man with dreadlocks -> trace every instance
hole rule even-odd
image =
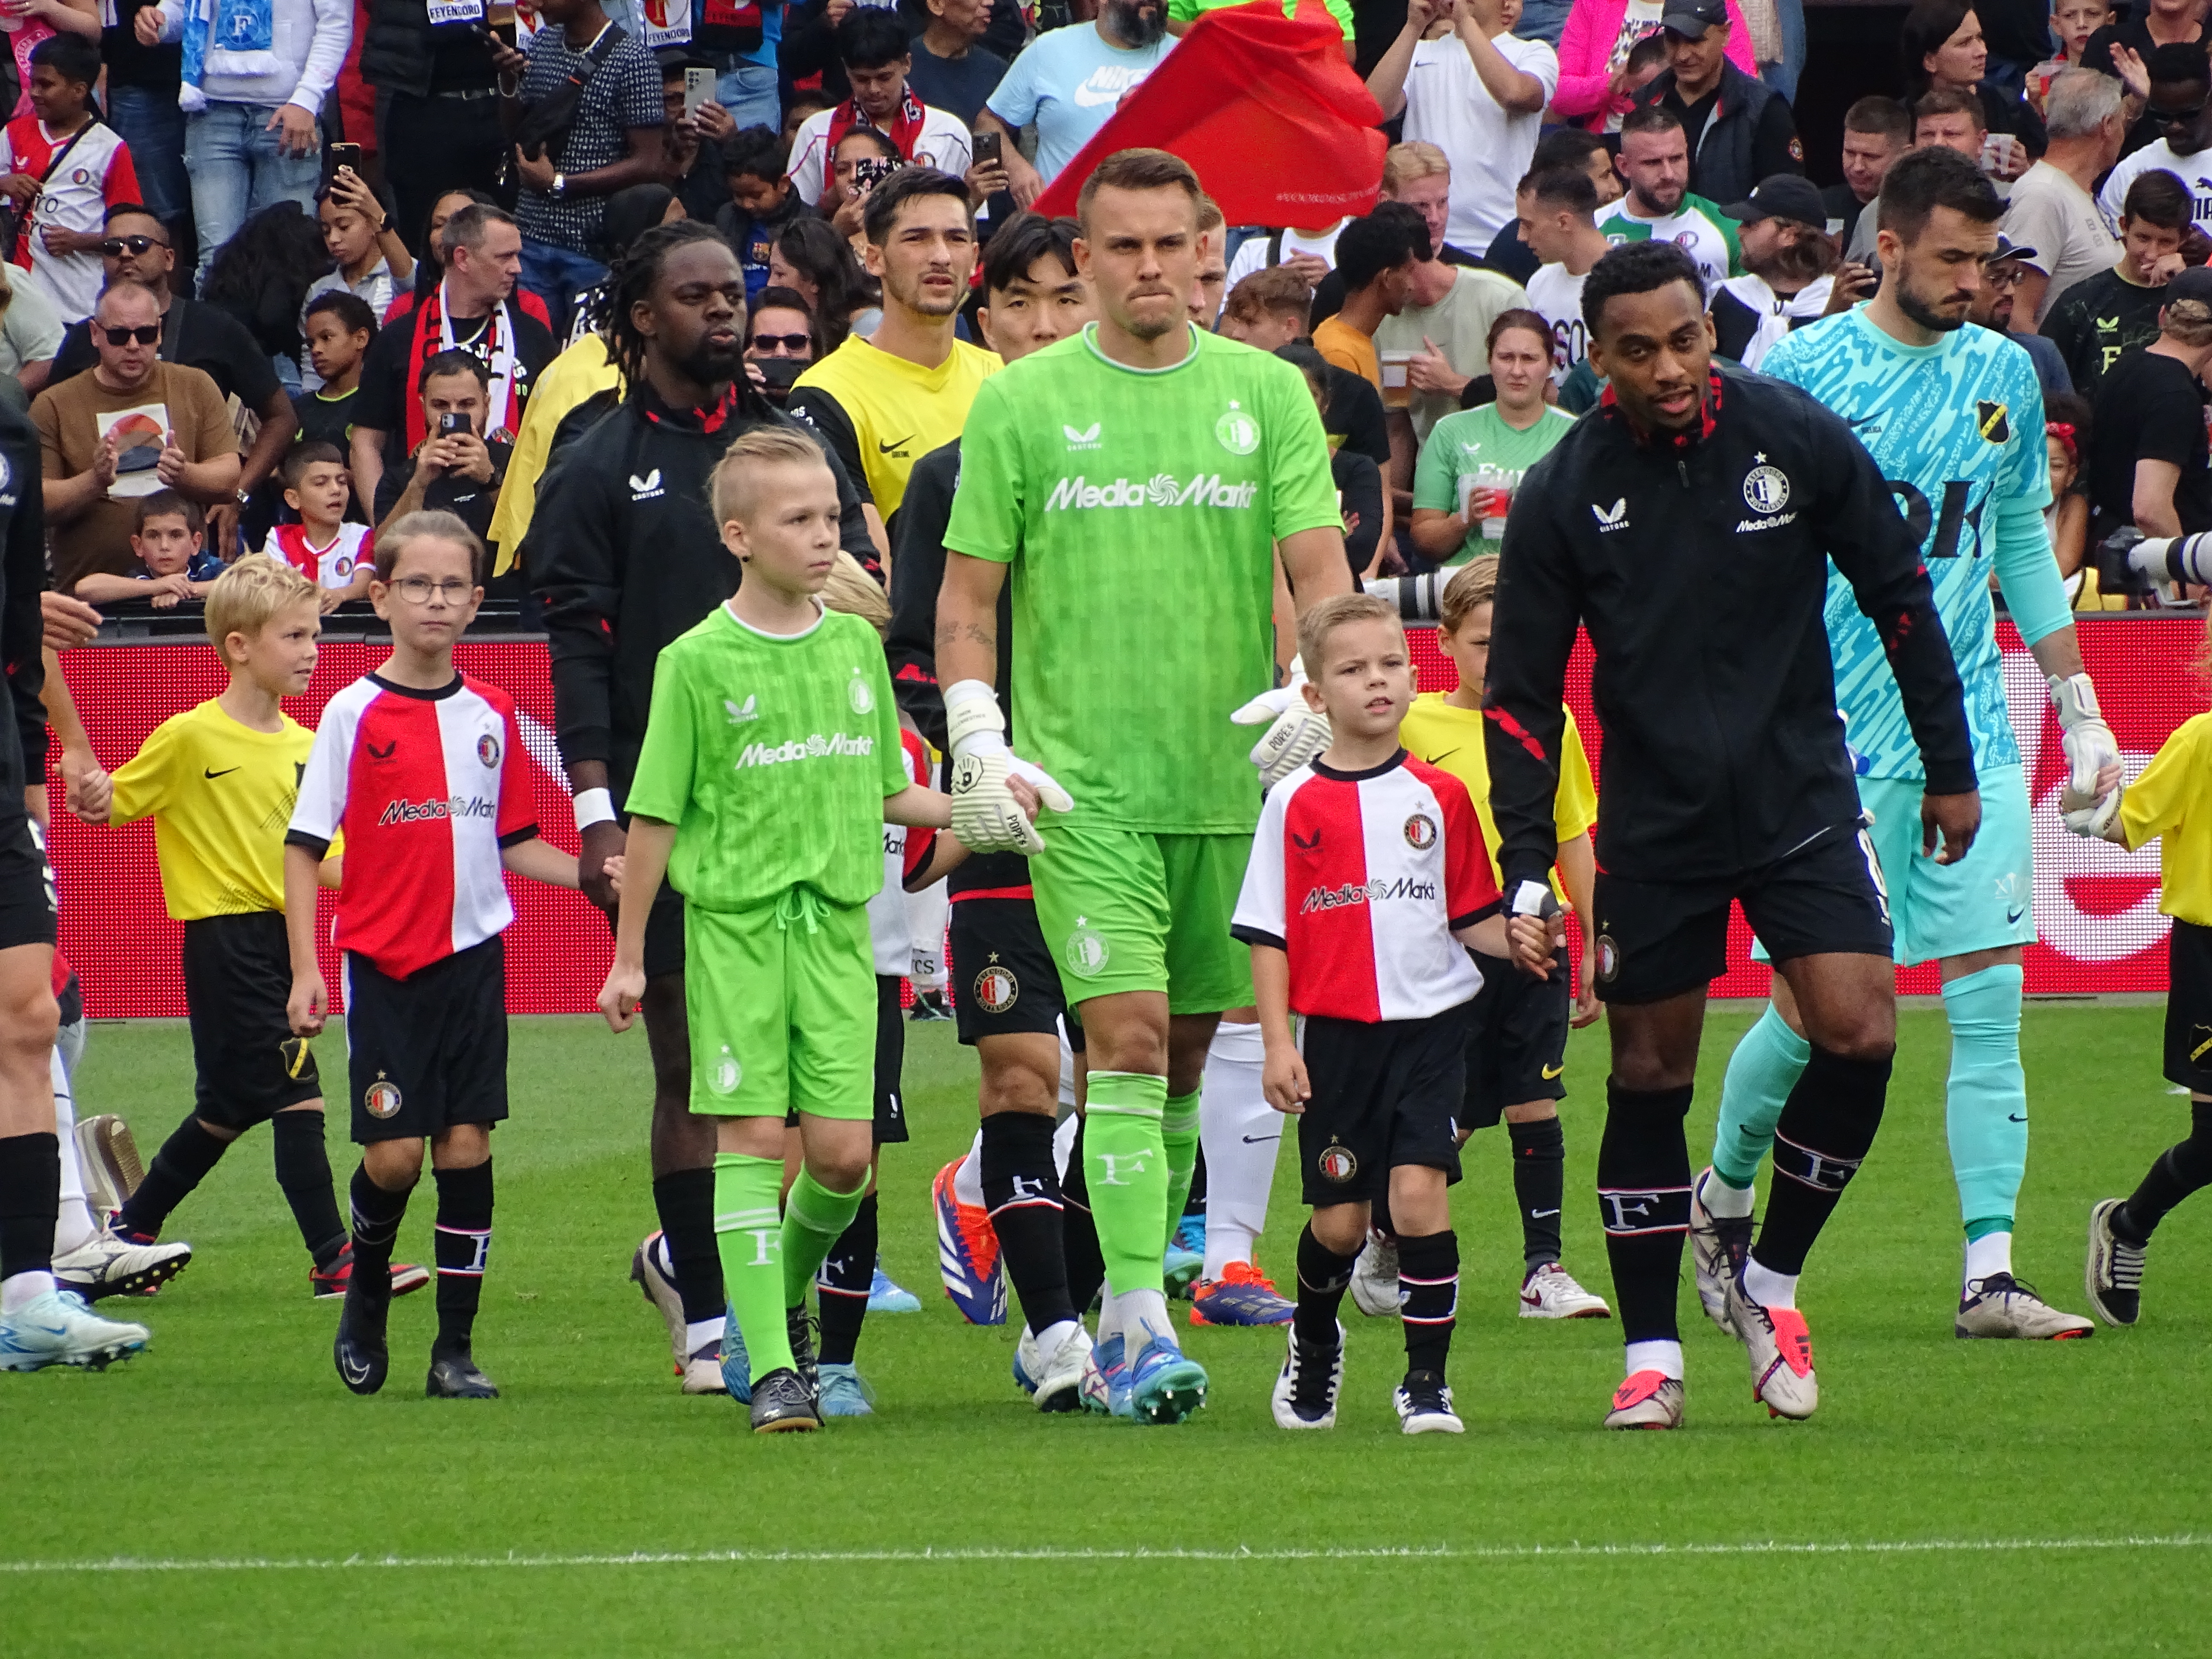
[[[558,738],[574,796],[588,896],[611,915],[616,902],[604,866],[623,846],[626,829],[617,806],[627,796],[643,738],[659,653],[735,592],[741,567],[724,548],[709,506],[709,477],[732,441],[759,426],[799,426],[764,401],[741,372],[747,306],[743,268],[729,246],[707,225],[682,221],[645,232],[615,265],[605,331],[628,394],[618,408],[566,447],[539,484],[526,568],[550,636]],[[631,1273],[668,1322],[673,1358],[687,1393],[720,1393],[725,1297],[713,1222],[716,1121],[690,1112],[690,1065],[684,988],[682,898],[664,886],[647,929],[642,1007],[655,1079],[651,1159],[659,1228],[639,1249]],[[842,505],[842,544],[880,580],[880,567],[852,480],[830,453]]]

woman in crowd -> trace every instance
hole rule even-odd
[[[1573,425],[1573,417],[1547,403],[1553,365],[1552,327],[1540,314],[1522,307],[1501,313],[1487,332],[1488,371],[1497,395],[1495,402],[1446,416],[1436,424],[1417,461],[1411,533],[1421,554],[1441,563],[1457,564],[1485,550],[1498,551],[1511,498],[1525,471],[1557,444]]]
[[[216,254],[200,298],[228,313],[249,331],[289,392],[301,391],[301,318],[308,291],[332,268],[321,227],[294,202],[282,201],[251,216]]]
[[[2007,181],[2019,178],[2048,146],[2041,117],[2022,98],[2008,96],[1984,81],[1989,55],[1979,16],[1966,0],[1916,0],[1901,27],[1901,57],[1909,105],[1930,88],[1943,88],[1976,97],[1983,106],[1987,131],[1993,139],[2008,136],[2017,142],[2000,148],[2007,152],[1995,175]]]
[[[831,154],[830,172],[817,209],[853,245],[857,256],[865,242],[861,216],[870,184],[855,184],[858,164],[864,161],[902,165],[899,152],[888,136],[870,127],[855,127],[841,138]]]
[[[824,220],[801,218],[787,226],[780,236],[770,260],[769,285],[796,291],[817,321],[824,354],[837,348],[850,333],[871,334],[880,318],[880,289],[867,274],[847,240]]]
[[[781,406],[799,374],[823,354],[823,332],[803,296],[791,288],[771,285],[762,291],[752,312],[744,355],[750,370],[768,398]]]

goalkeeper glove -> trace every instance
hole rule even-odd
[[[1327,717],[1309,706],[1302,692],[1308,680],[1300,659],[1293,658],[1287,685],[1258,696],[1231,714],[1232,721],[1243,726],[1268,722],[1267,729],[1249,753],[1249,759],[1258,768],[1263,788],[1270,788],[1327,750],[1333,736]]]
[[[2072,789],[2080,795],[2094,794],[2099,772],[2106,766],[2117,766],[2121,760],[2114,736],[2101,714],[2092,681],[2085,671],[2065,678],[2051,676],[2048,684],[2062,730],[2063,751],[2069,765]]]
[[[1043,805],[1056,812],[1071,811],[1074,804],[1065,790],[1043,770],[1015,757],[1005,741],[1005,719],[991,685],[973,678],[945,687],[948,746],[953,759],[951,792],[952,834],[972,852],[1017,852],[1027,856],[1042,851],[1046,844],[1009,789],[1010,780],[1018,775],[1035,787]]]

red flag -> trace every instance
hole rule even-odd
[[[1073,215],[1081,185],[1103,159],[1121,149],[1144,147],[1164,149],[1189,162],[1231,225],[1319,228],[1370,210],[1377,198],[1387,140],[1379,130],[1382,112],[1343,56],[1341,31],[1323,9],[1302,0],[1299,16],[1285,17],[1279,0],[1254,1],[1206,13],[1041,195],[1034,207],[1045,215]]]

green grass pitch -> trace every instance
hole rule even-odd
[[[507,1397],[487,1406],[426,1402],[418,1386],[434,1315],[428,1292],[395,1305],[393,1379],[377,1400],[347,1395],[329,1359],[335,1304],[314,1302],[261,1131],[239,1146],[172,1226],[198,1252],[189,1272],[142,1309],[154,1346],[125,1368],[0,1377],[0,1646],[11,1654],[198,1654],[1258,1653],[2203,1653],[2212,1647],[2206,1333],[2212,1322],[2212,1200],[2176,1212],[2152,1252],[2143,1324],[2069,1345],[1963,1344],[1950,1334],[1960,1245],[1940,1103],[1947,1045],[1940,1014],[1908,1013],[1884,1132],[1804,1282],[1824,1395],[1810,1425],[1773,1424],[1750,1400],[1741,1349],[1705,1324],[1686,1284],[1689,1428],[1674,1436],[1605,1436],[1596,1426],[1619,1374],[1618,1326],[1516,1319],[1517,1243],[1501,1136],[1478,1137],[1455,1203],[1465,1267],[1452,1372],[1466,1436],[1401,1438],[1387,1399],[1403,1361],[1396,1324],[1352,1319],[1344,1408],[1334,1434],[1287,1436],[1267,1415],[1279,1334],[1199,1330],[1188,1345],[1212,1372],[1212,1403],[1179,1430],[1034,1414],[1006,1377],[1013,1331],[968,1328],[938,1291],[927,1182],[973,1132],[973,1063],[944,1024],[908,1028],[911,1146],[890,1150],[884,1178],[885,1261],[925,1311],[871,1320],[860,1352],[881,1414],[811,1437],[752,1437],[728,1401],[678,1395],[659,1322],[624,1277],[632,1249],[650,1226],[645,1044],[580,1019],[515,1022],[513,1119],[495,1138],[500,1206],[477,1352]],[[2159,1009],[2032,1006],[2025,1041],[2035,1134],[2018,1237],[2020,1273],[2077,1310],[2087,1206],[2128,1188],[2187,1118],[2158,1075]],[[96,1027],[79,1079],[81,1110],[124,1112],[149,1157],[189,1102],[189,1042],[181,1022]],[[1591,1192],[1604,1064],[1601,1030],[1577,1036],[1568,1073],[1568,1266],[1595,1288],[1608,1287]],[[1709,1021],[1692,1145],[1706,1145],[1724,1058],[1750,1012],[1730,1007]],[[1285,1276],[1299,1216],[1285,1158],[1262,1261]],[[401,1236],[404,1259],[428,1259],[428,1183]],[[354,1164],[339,1118],[330,1144],[342,1182]]]

